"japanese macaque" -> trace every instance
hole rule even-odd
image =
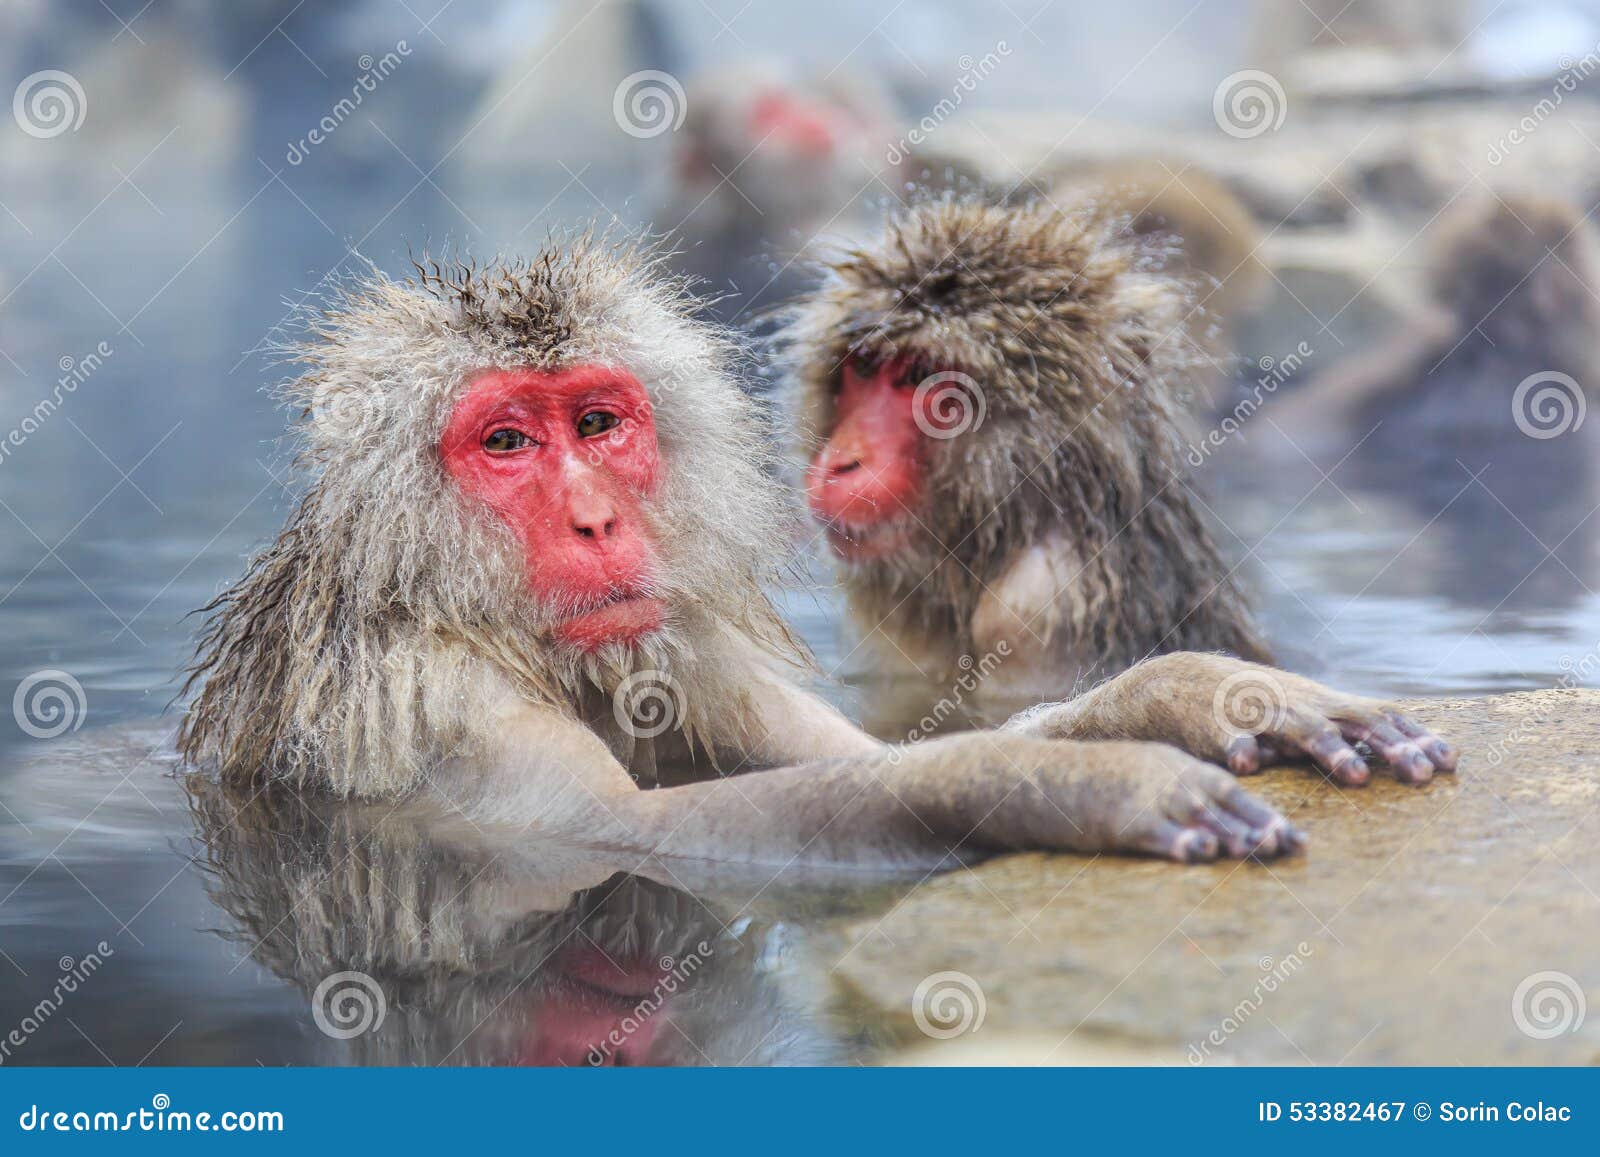
[[[1412,551],[1412,566],[1430,552],[1445,560],[1465,552],[1484,556],[1471,568],[1444,561],[1429,576],[1430,591],[1495,610],[1539,607],[1586,598],[1594,568],[1592,520],[1600,452],[1600,426],[1585,418],[1596,389],[1594,369],[1600,323],[1593,233],[1578,208],[1548,197],[1506,194],[1458,205],[1442,217],[1430,241],[1424,307],[1398,320],[1392,335],[1365,353],[1350,355],[1274,406],[1273,421],[1255,440],[1257,452],[1288,471],[1312,464],[1342,489],[1374,492],[1414,510],[1422,529],[1457,536],[1458,542]]]
[[[841,563],[851,611],[862,626],[940,677],[1004,647],[995,681],[1018,692],[1040,693],[1123,670],[1149,655],[1182,650],[1223,651],[1258,661],[1267,656],[1241,590],[1215,546],[1185,473],[1179,422],[1182,391],[1203,360],[1184,327],[1189,298],[1182,283],[1149,268],[1139,242],[1097,209],[1063,212],[1042,201],[1011,208],[944,201],[920,206],[892,223],[882,240],[839,259],[822,289],[795,311],[786,339],[799,394],[797,417],[810,507]]]
[[[675,268],[692,277],[716,317],[750,326],[766,308],[791,298],[804,284],[807,266],[793,258],[820,234],[843,230],[869,205],[894,192],[883,144],[893,123],[886,100],[867,85],[847,75],[805,84],[775,65],[751,62],[710,72],[689,87],[682,126],[675,134],[671,196],[656,218],[656,227],[673,237]]]
[[[1144,852],[1186,860],[1293,852],[1303,835],[1209,763],[1311,727],[1334,736],[1323,757],[1343,775],[1362,761],[1343,739],[1374,742],[1410,775],[1440,763],[1414,744],[1390,748],[1382,707],[1216,655],[1145,666],[1102,688],[1081,716],[1057,705],[1000,734],[981,732],[895,748],[872,739],[802,684],[807,661],[764,592],[784,554],[784,492],[770,473],[754,405],[728,373],[725,343],[691,316],[688,296],[636,248],[582,237],[518,263],[424,265],[408,283],[374,276],[347,289],[315,322],[288,397],[304,410],[306,491],[278,537],[210,607],[191,682],[198,685],[178,736],[181,753],[232,783],[276,782],[353,797],[392,798],[578,846],[714,861],[886,868],[939,867],[1017,848]],[[1230,682],[1258,676],[1284,689],[1283,707],[1246,728],[1215,704]],[[632,778],[693,758],[726,771],[776,764],[776,770],[644,790]],[[1077,728],[1115,742],[1066,742]]]
[[[1456,447],[1439,433],[1489,427],[1514,432],[1517,416],[1534,421],[1530,398],[1512,400],[1520,381],[1535,370],[1573,378],[1585,392],[1590,388],[1600,322],[1600,307],[1594,297],[1596,263],[1593,234],[1578,209],[1557,199],[1521,195],[1504,195],[1460,205],[1442,217],[1433,234],[1426,273],[1427,307],[1404,320],[1390,340],[1366,354],[1353,355],[1306,385],[1283,410],[1309,436],[1343,441],[1353,430],[1358,437],[1380,423],[1392,428],[1378,438],[1412,437],[1418,428],[1430,432],[1426,441],[1453,452]],[[1584,400],[1573,392],[1565,406],[1575,408]]]

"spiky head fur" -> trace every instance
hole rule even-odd
[[[704,647],[731,632],[756,640],[769,654],[793,658],[798,650],[762,588],[782,550],[783,500],[763,464],[767,449],[754,406],[730,375],[731,347],[692,317],[681,285],[661,277],[648,247],[584,235],[565,245],[552,241],[533,259],[482,264],[419,262],[413,278],[394,282],[375,271],[340,290],[290,354],[305,370],[284,392],[299,413],[305,493],[278,537],[211,606],[188,687],[201,685],[179,733],[182,752],[192,759],[214,759],[228,777],[277,776],[353,794],[393,793],[415,785],[433,761],[472,739],[469,717],[487,682],[504,681],[524,697],[570,713],[638,668],[658,670],[708,688],[720,686]],[[644,384],[653,408],[662,466],[660,490],[644,509],[659,560],[656,594],[671,607],[667,629],[637,648],[611,645],[592,655],[553,644],[548,630],[572,609],[540,602],[527,590],[524,556],[509,529],[446,477],[438,449],[442,431],[468,380],[481,370],[526,367],[553,370],[587,362],[623,366]]]
[[[839,370],[855,352],[964,373],[976,382],[986,407],[983,422],[955,439],[932,443],[922,528],[911,551],[850,568],[846,579],[853,611],[864,623],[909,636],[952,638],[959,654],[971,650],[971,615],[984,591],[1027,544],[1064,534],[1084,562],[1071,584],[1057,646],[1103,670],[1120,669],[1153,651],[1221,649],[1252,657],[1263,654],[1241,592],[1229,575],[1193,500],[1182,461],[1179,419],[1188,376],[1203,358],[1184,326],[1190,302],[1182,282],[1160,271],[1160,259],[1093,210],[1066,213],[1042,201],[1007,208],[950,198],[914,207],[889,223],[882,237],[831,262],[823,288],[792,311],[783,340],[796,388],[798,451],[809,459],[831,429]]]

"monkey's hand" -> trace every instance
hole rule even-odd
[[[1370,765],[1354,745],[1363,744],[1402,782],[1423,783],[1437,773],[1454,773],[1457,757],[1453,748],[1428,730],[1379,701],[1345,694],[1288,672],[1219,655],[1178,652],[1149,659],[1074,700],[1036,707],[1010,720],[1004,729],[1048,738],[1149,740],[1172,744],[1197,757],[1225,765],[1237,775],[1252,774],[1279,760],[1306,759],[1341,785],[1361,785],[1370,778]]]
[[[1264,859],[1296,853],[1306,845],[1306,835],[1275,810],[1243,790],[1238,782],[1221,770],[1163,744],[1143,743],[1063,744],[1056,763],[1030,772],[1016,791],[1010,791],[980,824],[979,838],[998,825],[1003,840],[1015,840],[1018,849],[1034,846],[1148,854],[1185,862],[1210,861],[1219,857]]]

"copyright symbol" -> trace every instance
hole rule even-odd
[[[1427,1121],[1431,1115],[1431,1107],[1428,1103],[1422,1102],[1418,1102],[1414,1107],[1413,1111],[1415,1118],[1419,1121]]]

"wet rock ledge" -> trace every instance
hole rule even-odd
[[[837,925],[822,943],[841,1001],[875,1010],[915,1061],[1270,1064],[1594,1064],[1600,1054],[1600,690],[1546,690],[1483,699],[1414,701],[1407,707],[1463,749],[1460,773],[1418,789],[1378,780],[1362,790],[1337,790],[1302,768],[1273,769],[1251,784],[1313,834],[1309,855],[1287,863],[1185,867],[1120,858],[1014,857],[931,879],[882,916]],[[919,1026],[912,1002],[921,983],[924,1020],[938,1033],[983,1016],[981,1027],[934,1040]],[[941,983],[949,989],[945,1023],[929,1005]],[[923,983],[941,971],[970,977]]]

